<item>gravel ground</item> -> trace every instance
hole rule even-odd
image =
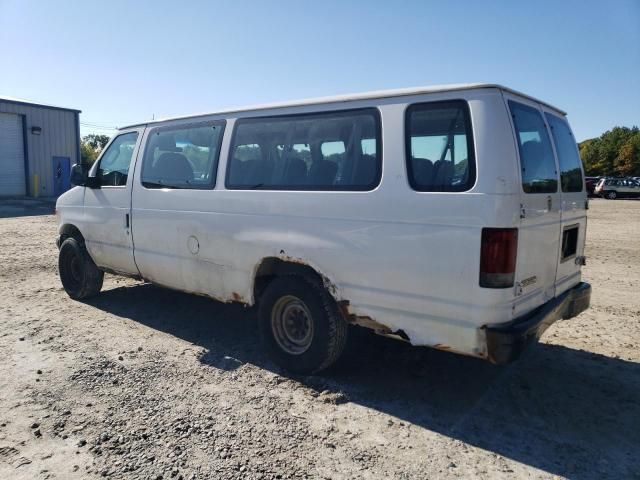
[[[143,479],[264,478],[552,478],[640,478],[640,201],[608,201],[593,199],[589,216],[586,277],[594,286],[591,309],[571,321],[556,323],[520,361],[505,368],[447,353],[415,348],[353,328],[347,355],[328,375],[303,377],[286,375],[266,358],[257,342],[255,311],[108,275],[101,295],[85,303],[70,300],[62,289],[56,272],[55,218],[39,209],[0,209],[0,269],[0,479],[138,478]]]

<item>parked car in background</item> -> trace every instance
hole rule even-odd
[[[595,196],[595,188],[598,183],[602,177],[585,177],[585,181],[586,191],[588,196]]]
[[[604,178],[599,181],[595,189],[595,194],[604,198],[610,199],[623,198],[640,197],[640,182],[630,177],[628,178]]]

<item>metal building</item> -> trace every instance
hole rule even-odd
[[[8,98],[0,97],[0,196],[57,196],[70,188],[70,167],[80,160],[79,110],[72,109]]]

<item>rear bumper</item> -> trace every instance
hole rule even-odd
[[[523,316],[503,324],[484,327],[486,335],[488,360],[496,364],[504,364],[516,360],[529,344],[539,338],[548,327],[556,321],[562,319],[568,319],[574,317],[588,308],[590,303],[591,285],[585,282],[581,283],[531,312]]]

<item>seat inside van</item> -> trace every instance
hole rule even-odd
[[[338,165],[333,161],[321,159],[313,162],[309,170],[309,174],[308,183],[311,185],[333,185],[338,171]]]
[[[300,158],[293,156],[288,159],[286,168],[284,173],[283,180],[283,184],[305,184],[307,181],[307,165],[305,161]]]
[[[431,186],[434,184],[434,165],[432,161],[426,158],[412,157],[411,159],[412,163],[413,177],[418,185]]]
[[[194,177],[194,171],[192,166],[188,159],[183,154],[174,152],[166,152],[161,154],[152,166],[151,174],[154,176],[172,181],[191,181]]]

